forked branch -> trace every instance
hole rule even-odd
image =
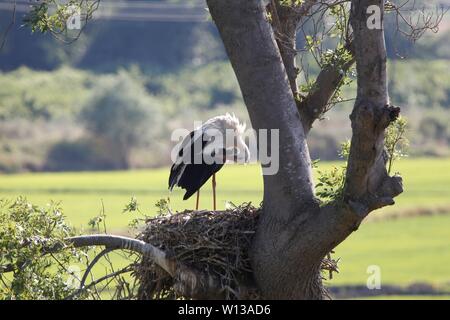
[[[77,248],[84,247],[101,246],[106,248],[89,264],[92,266],[105,254],[115,250],[127,250],[141,254],[143,258],[150,259],[163,270],[169,274],[174,280],[174,288],[181,296],[199,299],[218,299],[223,298],[223,292],[218,278],[212,275],[206,274],[188,267],[171,258],[169,254],[150,244],[140,240],[121,236],[102,234],[78,236],[68,238],[64,241],[43,249],[42,254],[51,254],[65,249],[71,246]],[[7,265],[0,268],[0,273],[13,272],[24,265]],[[86,275],[90,270],[89,266],[81,283],[83,288]],[[79,289],[74,296],[80,293]]]
[[[75,247],[98,246],[104,246],[108,249],[114,250],[119,249],[128,250],[142,254],[144,258],[150,258],[159,266],[169,274],[170,274],[175,281],[174,289],[182,296],[200,299],[208,299],[221,298],[222,291],[219,280],[214,276],[197,271],[179,263],[165,252],[148,243],[137,239],[111,235],[89,235],[87,236],[80,236],[68,238],[67,242]],[[54,247],[49,250],[61,249],[61,247]]]
[[[270,12],[272,20],[272,26],[289,81],[294,96],[298,96],[298,88],[297,79],[299,71],[296,61],[297,51],[296,45],[297,35],[297,30],[303,18],[308,15],[311,9],[319,0],[309,0],[303,1],[298,4],[294,3],[289,5],[283,4],[278,0],[271,0],[268,6],[268,11]]]

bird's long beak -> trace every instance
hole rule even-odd
[[[226,159],[232,162],[239,163],[248,163],[250,160],[250,153],[249,149],[245,143],[242,138],[237,138],[239,139],[235,140],[235,145],[226,149]]]
[[[246,164],[250,162],[250,153],[248,148],[244,143],[244,145],[240,147],[242,148],[237,150],[238,151],[237,158],[238,162]]]
[[[244,159],[245,163],[249,163],[250,161],[250,153],[248,148],[245,144],[244,153]]]
[[[242,138],[241,137],[238,141],[238,152],[239,150],[238,156],[242,162],[243,159],[244,163],[248,163],[250,160],[250,152],[248,147]]]

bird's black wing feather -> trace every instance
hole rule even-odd
[[[190,164],[186,166],[186,167],[178,183],[178,186],[186,190],[183,200],[187,200],[206,183],[211,176],[222,168],[223,164]]]
[[[197,139],[202,139],[202,149],[204,149],[209,140],[204,138],[203,134],[199,135],[199,137],[195,137],[195,130],[189,134],[189,138],[186,138],[182,143],[179,153],[179,157],[183,157],[183,150],[187,147],[191,147],[191,159],[190,163],[174,163],[172,166],[169,178],[169,188],[171,191],[175,185],[186,190],[183,200],[187,200],[206,183],[211,176],[222,168],[223,164],[207,164],[202,161],[202,163],[195,163],[194,158],[194,146]]]
[[[192,131],[189,135],[185,137],[180,146],[178,153],[178,157],[179,163],[176,162],[172,165],[169,178],[169,189],[172,190],[174,186],[176,186],[178,181],[183,173],[185,169],[187,164],[182,161],[183,156],[183,152],[187,149],[185,148],[190,148],[191,156],[190,163],[194,163],[194,145],[198,139],[202,139],[202,149],[207,142],[207,141],[203,142],[203,134],[196,136],[196,131]]]

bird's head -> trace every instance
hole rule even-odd
[[[225,159],[228,161],[242,163],[248,163],[250,159],[250,152],[244,140],[244,136],[246,128],[246,124],[240,122],[238,118],[233,114],[227,114],[215,117],[207,121],[202,128],[208,136],[214,136],[213,142],[210,146],[218,149],[225,148]],[[219,134],[219,138],[215,136]]]
[[[244,136],[246,128],[246,123],[241,123],[237,117],[233,114],[226,113],[225,117],[228,127],[234,130],[234,140],[232,148],[233,151],[231,157],[226,159],[234,162],[243,163],[248,163],[250,160],[250,153],[249,149],[244,140]]]

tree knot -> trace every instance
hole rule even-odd
[[[385,107],[387,110],[389,114],[389,118],[391,122],[396,121],[398,118],[400,114],[401,109],[400,108],[393,105],[386,105]]]
[[[397,106],[386,104],[382,110],[381,122],[383,130],[388,127],[390,123],[395,121],[398,119],[401,110],[400,107],[395,107]]]

